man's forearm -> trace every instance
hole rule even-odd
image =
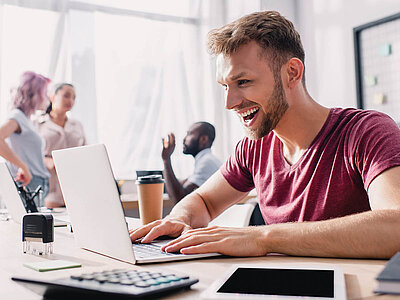
[[[271,225],[265,227],[264,245],[267,253],[273,252],[299,256],[341,257],[372,258],[389,258],[400,250],[400,210],[376,210],[340,218],[323,221],[298,223],[291,223]]]
[[[168,217],[174,219],[178,219],[190,226],[192,228],[198,228],[207,226],[211,219],[209,211],[207,206],[202,197],[197,192],[193,192],[182,199],[178,204],[174,206],[171,212]]]
[[[167,192],[170,198],[176,203],[180,201],[185,195],[185,191],[182,185],[176,177],[172,168],[171,161],[169,160],[165,160],[163,161],[164,165],[164,171],[163,171],[165,182]]]

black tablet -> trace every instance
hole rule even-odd
[[[220,279],[214,282],[202,295],[203,299],[275,299],[313,299],[317,300],[326,299],[346,299],[344,275],[340,269],[335,267],[315,267],[293,266],[282,266],[276,265],[270,266],[248,265],[235,265]]]

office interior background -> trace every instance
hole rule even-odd
[[[176,150],[172,157],[174,169],[178,177],[184,178],[192,172],[193,158],[182,154],[182,140],[191,123],[203,120],[215,125],[217,133],[213,151],[221,160],[226,159],[244,133],[237,117],[224,108],[223,89],[215,82],[215,59],[209,56],[206,46],[206,35],[209,30],[223,25],[246,14],[261,10],[277,10],[292,21],[301,35],[306,54],[306,83],[311,96],[320,103],[329,107],[357,107],[355,80],[353,28],[366,23],[400,12],[400,1],[393,0],[147,0],[0,0],[0,121],[4,123],[9,110],[10,90],[17,85],[19,76],[23,71],[32,70],[51,78],[53,82],[71,82],[76,86],[76,104],[70,115],[83,123],[88,143],[104,143],[107,147],[116,178],[135,178],[135,169],[162,169],[161,152],[161,138],[171,132],[175,133],[177,140]]]

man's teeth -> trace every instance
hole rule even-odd
[[[241,113],[240,112],[240,116],[244,117],[243,118],[257,111],[259,109],[257,108],[253,108],[245,112]]]

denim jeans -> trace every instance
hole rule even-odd
[[[27,186],[30,191],[35,191],[38,186],[41,185],[42,187],[42,192],[38,194],[39,195],[35,197],[34,201],[37,207],[44,207],[44,200],[47,195],[49,191],[49,182],[48,178],[44,178],[39,176],[33,175],[32,179],[28,185]]]

